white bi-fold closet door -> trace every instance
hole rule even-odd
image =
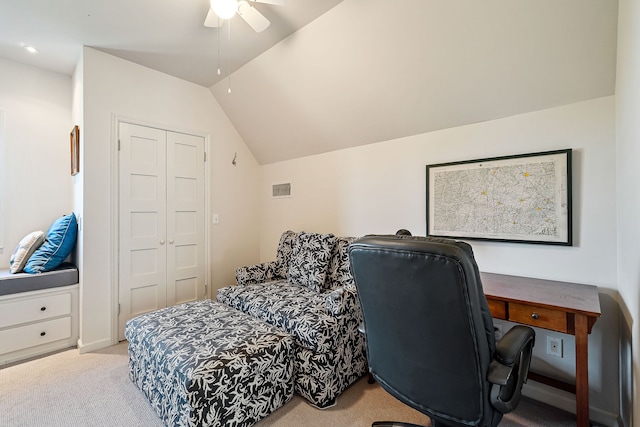
[[[124,339],[124,326],[126,321],[138,315],[161,308],[205,297],[205,168],[204,138],[197,136],[121,122],[119,128],[119,338]]]

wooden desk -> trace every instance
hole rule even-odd
[[[589,426],[588,346],[588,336],[601,312],[598,291],[596,286],[487,273],[481,273],[484,292],[489,304],[490,311],[494,318],[506,320],[573,335],[575,336],[576,377],[575,387],[577,427]],[[543,376],[536,375],[534,380],[545,382]]]

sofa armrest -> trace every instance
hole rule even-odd
[[[280,279],[282,279],[277,273],[277,263],[274,261],[253,265],[240,267],[236,269],[236,280],[238,285],[246,285],[262,283]]]
[[[359,302],[355,286],[344,286],[335,289],[327,293],[325,297],[325,306],[327,314],[335,316],[340,316],[355,310],[359,310]]]

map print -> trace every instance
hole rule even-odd
[[[525,164],[521,158],[511,164],[504,162],[469,163],[462,165],[454,165],[433,170],[430,176],[430,234],[444,236],[509,239],[516,240],[561,242],[567,239],[567,222],[568,212],[565,183],[566,167],[554,158],[528,159]]]

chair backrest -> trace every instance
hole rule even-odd
[[[350,261],[363,313],[370,370],[376,380],[392,395],[436,420],[454,424],[475,425],[491,424],[502,416],[490,404],[490,385],[487,381],[487,373],[495,348],[493,324],[471,247],[467,243],[446,239],[406,236],[367,236],[353,242],[349,248]]]

